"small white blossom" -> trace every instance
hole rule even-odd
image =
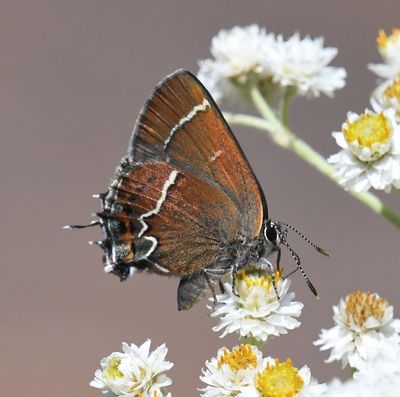
[[[372,188],[389,192],[393,185],[396,189],[400,187],[400,125],[396,120],[394,109],[388,108],[377,113],[367,110],[361,115],[349,112],[340,132],[333,132],[332,135],[342,150],[328,158],[328,162],[334,165],[341,183],[347,188],[353,188],[358,191],[366,191]]]
[[[220,99],[222,96],[233,92],[235,88],[235,84],[245,84],[251,79],[262,80],[266,80],[270,79],[270,73],[268,63],[266,63],[265,53],[267,52],[274,38],[273,34],[268,34],[265,29],[253,24],[249,26],[243,27],[236,26],[228,30],[222,30],[215,36],[212,39],[210,51],[214,58],[200,61],[199,68],[198,77],[205,85],[216,100]]]
[[[216,357],[206,362],[206,368],[200,378],[207,386],[200,390],[203,397],[215,397],[228,396],[251,397],[289,396],[296,397],[320,397],[326,390],[325,384],[318,384],[316,380],[311,377],[311,373],[308,367],[304,366],[300,369],[294,368],[290,359],[283,362],[271,357],[262,358],[262,354],[257,347],[249,345],[235,346],[231,351],[225,348],[220,349]]]
[[[203,369],[200,378],[207,386],[200,390],[203,397],[238,396],[243,397],[252,396],[254,393],[256,374],[264,369],[264,361],[262,358],[262,352],[256,347],[248,344],[234,347],[231,352],[225,348],[219,349],[216,357],[205,363],[206,369]]]
[[[313,343],[323,350],[331,350],[330,355],[326,362],[341,361],[343,366],[349,365],[353,368],[357,368],[361,366],[363,362],[375,356],[379,350],[384,348],[395,339],[400,331],[400,320],[393,318],[393,307],[389,305],[385,299],[381,298],[376,294],[365,292],[356,291],[340,301],[339,306],[333,306],[335,326],[329,329],[323,329],[320,334],[318,340]]]
[[[383,64],[368,64],[369,69],[382,78],[387,79],[393,79],[399,77],[400,71],[400,29],[393,29],[392,35],[387,36],[383,30],[380,31],[377,39],[378,49],[385,63]]]
[[[217,304],[211,315],[213,317],[220,317],[220,323],[212,329],[217,332],[224,330],[221,337],[231,333],[237,333],[242,337],[253,337],[260,341],[265,341],[270,337],[285,334],[290,330],[300,327],[300,322],[295,318],[300,316],[303,307],[302,303],[292,301],[295,296],[294,292],[289,292],[290,280],[281,278],[279,273],[275,273],[273,282],[271,274],[264,274],[255,270],[245,273],[244,271],[239,273],[236,280],[237,295],[233,292],[231,284],[225,283],[225,292],[217,297]],[[277,290],[274,289],[274,283]]]
[[[101,360],[101,368],[95,372],[95,377],[89,384],[96,388],[101,389],[103,393],[109,396],[150,397],[167,397],[171,394],[166,394],[165,387],[171,385],[171,379],[166,376],[164,372],[172,368],[173,363],[164,360],[168,350],[164,344],[160,346],[152,352],[149,351],[151,342],[149,339],[140,346],[133,344],[129,345],[125,343],[122,344],[123,353],[115,352]]]
[[[329,96],[333,96],[334,91],[343,88],[345,84],[346,70],[342,68],[327,66],[337,54],[337,49],[332,47],[323,48],[323,37],[313,39],[307,36],[302,40],[297,32],[286,41],[280,36],[277,37],[274,44],[266,55],[272,75],[272,80],[284,87],[294,87],[297,93],[302,96],[317,97],[322,93]]]

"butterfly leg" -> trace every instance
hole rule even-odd
[[[204,271],[204,273],[207,273],[209,275],[223,275],[229,272],[230,269],[220,268],[205,268]]]
[[[257,268],[263,271],[269,272],[270,273],[274,273],[274,271],[273,264],[267,259],[263,257],[261,257],[257,265]]]
[[[214,286],[214,284],[211,280],[209,275],[204,270],[204,274],[207,281],[209,287],[212,293],[213,297],[213,309],[214,311],[217,301],[216,294]]]
[[[222,281],[221,280],[221,279],[218,280],[219,284],[219,287],[220,291],[222,294],[225,293],[225,288]]]
[[[271,274],[271,278],[272,284],[278,301],[280,299],[276,285],[275,281],[274,272],[273,266],[271,262],[265,258],[262,257],[258,263],[258,269],[266,271]],[[278,252],[277,265],[277,271],[279,271],[280,253],[280,248]]]
[[[293,274],[297,272],[299,270],[297,266],[296,268],[291,271],[282,278],[285,279],[289,277]]]
[[[281,254],[281,249],[282,248],[278,247],[277,252],[277,257],[276,261],[277,271],[280,271]]]
[[[207,277],[212,276],[217,276],[215,275],[221,276],[231,271],[230,268],[208,268],[204,269],[204,272]],[[222,293],[226,292],[222,282],[218,277],[219,286],[221,293]],[[211,288],[211,285],[210,287],[213,292],[214,298],[214,307],[216,302],[215,294],[213,288],[213,284]],[[235,282],[236,276],[236,272],[233,278],[233,283]],[[231,288],[234,288],[233,284]]]
[[[236,288],[237,270],[237,266],[233,266],[232,269],[232,293],[238,297],[240,296],[238,292],[237,293]]]
[[[272,274],[271,279],[272,283],[276,297],[279,302],[280,298],[277,288],[275,281],[275,278]]]

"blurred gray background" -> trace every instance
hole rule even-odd
[[[0,352],[1,394],[6,396],[16,392],[36,396],[97,396],[100,392],[88,386],[101,357],[119,349],[122,341],[141,343],[150,336],[155,346],[166,342],[169,348],[168,358],[176,364],[170,374],[173,379],[171,390],[175,396],[198,395],[200,368],[223,345],[231,347],[237,342],[234,337],[221,340],[210,328],[217,322],[209,318],[204,301],[187,313],[176,310],[176,291],[178,280],[140,274],[122,285],[115,277],[103,275],[100,250],[86,243],[101,236],[98,229],[69,232],[60,229],[65,223],[85,223],[99,207],[99,202],[91,198],[92,193],[104,191],[126,147],[135,118],[155,84],[167,74],[181,67],[197,72],[197,59],[209,57],[210,38],[222,28],[257,23],[286,37],[298,30],[302,35],[325,36],[327,45],[340,48],[334,64],[348,70],[347,86],[333,99],[296,100],[289,119],[299,134],[326,157],[339,150],[329,133],[340,128],[347,110],[362,111],[369,103],[369,94],[375,86],[375,78],[366,68],[367,62],[380,62],[375,40],[379,28],[390,29],[400,25],[400,4],[398,0],[360,1],[253,1],[222,0],[218,1],[1,1],[0,23],[1,203]],[[291,222],[332,253],[330,259],[318,255],[302,241],[292,237],[293,245],[301,256],[304,266],[320,292],[321,301],[315,301],[298,274],[293,279],[298,299],[305,303],[301,328],[266,344],[264,353],[282,358],[292,357],[295,365],[308,364],[315,376],[324,382],[334,376],[348,377],[337,365],[322,363],[327,356],[312,345],[321,328],[332,326],[332,306],[344,295],[358,288],[379,292],[393,304],[397,316],[400,309],[398,286],[400,267],[398,251],[400,231],[376,215],[295,156],[277,147],[261,132],[235,126],[234,131],[266,193],[272,217]],[[379,196],[400,212],[399,193]]]

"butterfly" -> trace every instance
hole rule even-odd
[[[287,243],[287,232],[291,228],[322,254],[327,254],[291,225],[271,220],[268,215],[267,200],[247,160],[224,118],[211,96],[199,80],[188,71],[178,70],[161,81],[145,104],[136,122],[129,144],[127,154],[122,158],[112,182],[105,193],[96,195],[101,201],[102,210],[96,214],[97,219],[87,225],[69,227],[73,228],[100,225],[105,240],[94,242],[104,250],[104,270],[125,280],[137,271],[144,270],[162,275],[180,277],[178,292],[178,310],[188,309],[207,294],[210,288],[215,297],[214,286],[224,274],[232,274],[233,290],[237,272],[250,266],[271,272],[275,269],[269,259],[272,253],[277,252],[276,266],[279,270],[282,246],[286,246],[297,265],[294,271],[300,270],[311,291],[317,296],[317,291],[303,270],[298,256]]]

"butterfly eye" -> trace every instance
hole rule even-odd
[[[270,242],[276,244],[277,242],[277,235],[276,228],[273,226],[269,224],[267,224],[267,225],[264,232],[265,238]]]

